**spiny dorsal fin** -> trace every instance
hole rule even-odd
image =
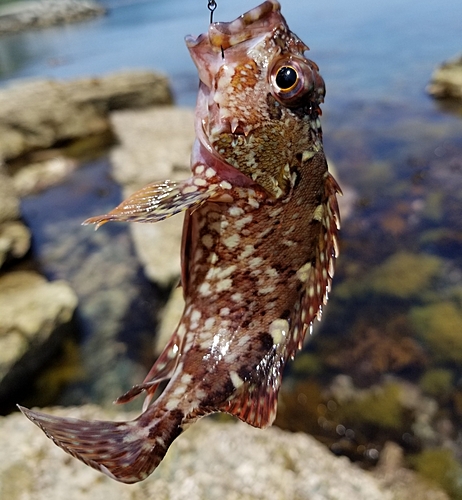
[[[320,218],[320,230],[318,243],[316,247],[316,255],[313,262],[308,262],[297,271],[297,277],[304,285],[300,301],[295,304],[291,319],[291,339],[287,347],[287,356],[293,358],[297,350],[302,347],[305,334],[315,319],[321,320],[322,306],[326,304],[334,273],[334,264],[339,252],[338,247],[337,234],[340,228],[340,218],[336,194],[341,192],[340,188],[331,174],[327,173],[325,188],[325,200]]]

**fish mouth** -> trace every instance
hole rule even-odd
[[[281,21],[280,11],[281,7],[277,0],[268,0],[245,13],[236,19],[230,22],[217,22],[210,24],[208,32],[197,37],[187,36],[186,41],[188,48],[192,49],[196,47],[207,39],[212,47],[218,50],[225,50],[269,31],[277,24]]]

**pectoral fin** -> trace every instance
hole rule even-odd
[[[219,184],[206,183],[198,177],[193,177],[184,181],[179,182],[167,180],[159,183],[150,184],[136,192],[108,213],[90,218],[84,221],[82,225],[96,224],[96,229],[107,222],[112,221],[137,222],[157,222],[193,207],[198,206],[222,190]]]

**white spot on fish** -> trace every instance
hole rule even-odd
[[[264,287],[258,289],[258,293],[261,295],[266,295],[273,292],[275,290],[275,286],[271,285],[270,286]]]
[[[210,296],[212,293],[210,289],[210,284],[207,282],[205,282],[200,285],[198,290],[200,295],[204,297]]]
[[[321,221],[323,220],[324,212],[324,206],[321,204],[317,206],[313,214],[313,220]]]
[[[209,167],[205,172],[205,176],[208,178],[210,178],[216,175],[216,171],[213,168]]]
[[[208,317],[204,324],[204,329],[207,330],[211,330],[215,324],[215,318],[211,317],[209,319]]]
[[[194,185],[190,185],[182,189],[182,193],[185,194],[196,192],[198,189],[198,187]]]
[[[223,240],[223,242],[227,248],[232,249],[236,248],[239,244],[240,240],[240,236],[238,234],[234,234]]]
[[[220,184],[220,186],[224,189],[228,190],[232,189],[232,185],[227,181],[222,181]]]
[[[269,327],[269,332],[273,339],[274,344],[278,345],[282,343],[285,339],[289,331],[289,322],[285,319],[278,318],[271,323]]]
[[[239,230],[241,230],[244,226],[252,221],[253,217],[252,215],[247,215],[247,216],[237,220],[235,223],[236,228]]]
[[[242,208],[235,206],[231,206],[228,211],[228,213],[232,216],[236,217],[240,216],[244,214],[244,210]]]
[[[210,249],[213,245],[214,241],[212,236],[209,234],[205,234],[201,239],[202,244],[207,248]]]
[[[249,261],[249,267],[253,267],[252,268],[260,266],[263,261],[264,260],[260,257],[255,257]]]
[[[244,383],[244,380],[234,371],[230,371],[230,377],[233,384],[236,389],[240,388]]]
[[[231,296],[231,300],[232,300],[237,303],[242,301],[243,297],[241,293],[237,292],[232,295]]]
[[[300,268],[298,270],[296,273],[297,278],[302,282],[306,282],[310,276],[312,264],[309,262],[305,264]]]
[[[216,290],[217,292],[221,292],[230,289],[232,286],[232,281],[229,277],[218,282],[216,286]]]
[[[243,252],[239,255],[239,260],[242,260],[248,257],[254,253],[255,251],[255,247],[252,245],[246,245]]]
[[[207,181],[205,179],[201,178],[195,178],[194,180],[194,184],[197,186],[203,186],[207,185]]]
[[[223,307],[225,308],[221,308],[219,313],[221,317],[225,317],[229,315],[230,313],[230,309],[227,307]]]

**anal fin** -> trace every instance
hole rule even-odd
[[[263,429],[271,425],[276,417],[278,392],[280,387],[284,363],[275,346],[273,350],[262,359],[249,380],[243,381],[241,386],[237,388],[235,393],[220,407],[220,411],[226,412],[255,427]]]
[[[115,400],[115,404],[124,404],[129,402],[143,392],[146,392],[146,398],[143,405],[143,412],[146,410],[153,398],[160,382],[167,380],[171,377],[177,365],[182,349],[183,338],[179,333],[179,328],[177,328],[162,352],[149,371],[142,384],[138,384],[134,386],[127,392]]]

